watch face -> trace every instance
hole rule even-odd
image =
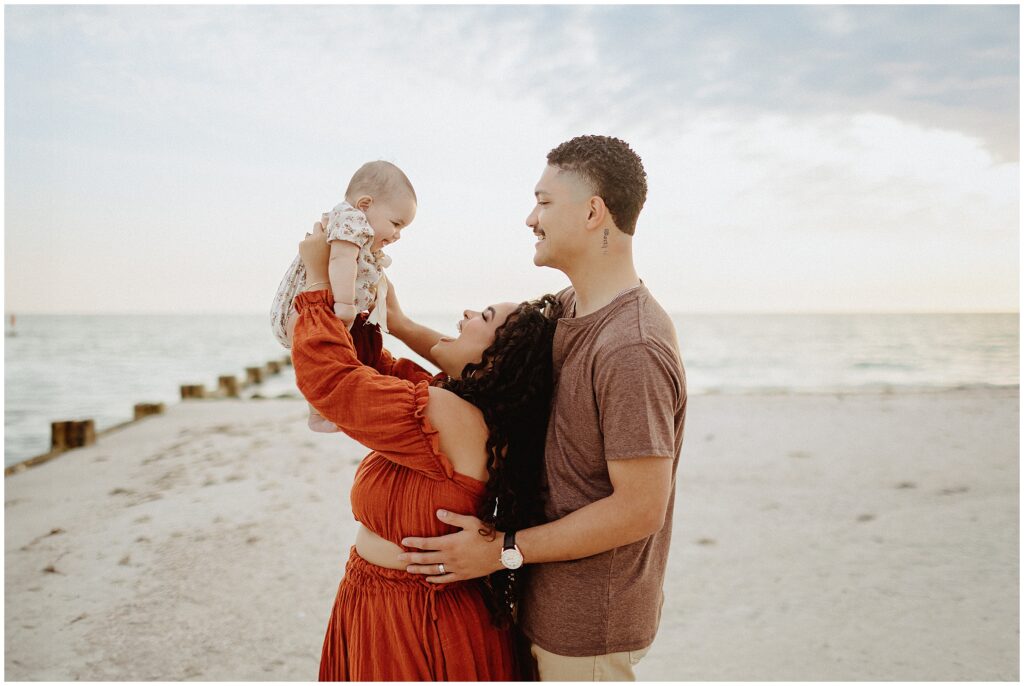
[[[518,569],[523,563],[523,558],[521,553],[515,548],[509,548],[503,550],[501,554],[501,561],[504,567],[508,569]]]

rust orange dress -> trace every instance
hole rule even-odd
[[[434,513],[441,508],[457,512],[477,512],[484,492],[483,482],[455,472],[449,459],[439,450],[438,434],[426,417],[430,374],[407,360],[395,360],[385,351],[360,341],[362,357],[374,366],[361,364],[351,334],[334,314],[328,290],[300,293],[295,300],[298,316],[293,339],[293,358],[298,386],[310,403],[326,418],[340,427],[344,432],[373,451],[359,465],[350,494],[354,517],[375,534],[398,545],[405,536],[441,536],[458,530],[437,520]],[[353,546],[340,583],[324,640],[319,675],[320,681],[438,681],[517,680],[511,632],[494,628],[485,604],[480,580],[439,585],[428,583],[423,576],[373,565],[360,557]]]

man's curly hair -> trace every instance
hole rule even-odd
[[[460,379],[448,379],[440,385],[476,406],[482,412],[489,431],[486,447],[488,454],[488,479],[483,500],[477,515],[485,525],[480,534],[493,537],[496,531],[516,531],[544,522],[543,459],[553,386],[552,343],[561,307],[550,293],[537,300],[521,303],[496,330],[494,342],[484,351],[480,362],[466,365]],[[507,627],[513,620],[522,585],[522,575],[502,569],[485,579],[486,592],[484,596],[496,627]]]
[[[618,228],[627,235],[634,235],[637,219],[646,199],[647,191],[646,174],[640,158],[624,141],[612,137],[596,135],[585,135],[576,137],[557,146],[549,152],[547,158],[548,164],[563,170],[575,172],[591,185],[594,194],[602,198]]]

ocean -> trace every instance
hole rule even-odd
[[[1019,314],[673,314],[691,394],[909,391],[961,387],[1014,386],[1019,384]],[[259,366],[288,354],[273,339],[266,315],[17,315],[15,335],[5,337],[5,466],[48,451],[51,421],[93,418],[99,430],[132,418],[134,404],[141,402],[179,402],[181,384],[202,384],[215,389],[218,375],[234,374],[242,378],[246,366]],[[290,366],[249,392],[271,397],[296,391]],[[447,316],[425,315],[417,319],[445,334],[454,334],[457,314]],[[385,336],[385,345],[399,356],[416,357],[399,342]]]

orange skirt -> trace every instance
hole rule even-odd
[[[319,681],[505,681],[518,679],[511,631],[493,628],[478,582],[460,582],[444,585],[431,584],[422,577],[373,565],[359,556],[353,546],[337,593],[323,645],[319,674]]]

